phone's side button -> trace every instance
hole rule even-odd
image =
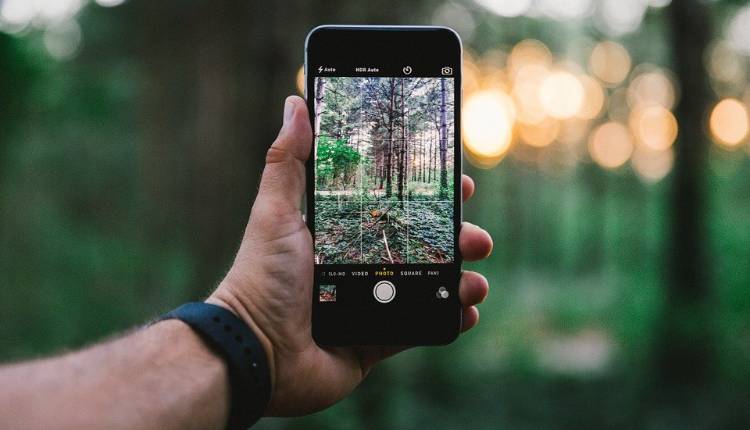
[[[389,281],[382,280],[376,283],[373,289],[373,295],[376,300],[381,303],[389,303],[394,299],[396,294],[396,290],[394,284]]]

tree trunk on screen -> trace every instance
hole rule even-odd
[[[430,158],[430,177],[429,182],[431,183],[435,180],[437,164],[438,146],[436,142],[434,132],[431,140],[431,144],[432,150]]]
[[[425,180],[425,154],[426,149],[424,137],[423,133],[422,136],[420,140],[420,163],[419,180],[422,182],[426,181]]]
[[[320,133],[321,113],[325,107],[324,101],[325,91],[325,78],[320,77],[316,79],[315,102],[315,113],[314,111],[315,118],[314,133],[315,137],[318,137]]]
[[[447,148],[447,124],[446,101],[446,93],[445,78],[440,78],[440,142],[439,141],[440,148],[440,197],[445,198],[447,194],[447,172],[446,168]]]
[[[405,170],[404,155],[406,151],[406,135],[404,95],[404,79],[400,79],[400,108],[401,136],[398,153],[397,194],[398,200],[403,207],[403,198],[405,175]]]
[[[386,197],[390,198],[392,194],[392,176],[393,170],[392,165],[393,153],[395,142],[395,125],[394,121],[395,109],[395,96],[396,90],[395,86],[396,84],[394,78],[390,78],[388,85],[389,90],[388,94],[389,98],[388,121],[388,144],[386,150],[386,159],[385,163],[386,173]]]

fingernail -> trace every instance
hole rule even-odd
[[[292,117],[294,113],[295,107],[294,103],[289,99],[287,99],[285,103],[284,112],[284,118],[283,116],[284,123],[288,122]]]

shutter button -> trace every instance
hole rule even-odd
[[[389,303],[395,298],[396,292],[395,286],[391,282],[383,280],[379,282],[374,286],[373,290],[373,294],[376,300],[381,303]]]

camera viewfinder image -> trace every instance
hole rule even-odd
[[[450,77],[414,77],[406,78],[384,77],[320,77],[315,79],[315,263],[320,264],[401,264],[450,263],[454,261],[454,80]]]

